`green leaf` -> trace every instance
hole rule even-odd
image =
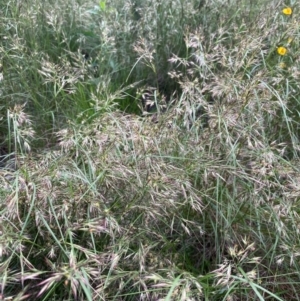
[[[107,10],[106,9],[106,2],[104,1],[100,1],[99,4],[100,9],[103,11]]]

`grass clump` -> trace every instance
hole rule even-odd
[[[235,2],[211,1],[125,1],[101,1],[97,4],[87,1],[52,1],[46,4],[31,0],[26,5],[13,1],[1,6],[1,37],[3,42],[0,48],[2,62],[0,89],[1,110],[0,229],[0,300],[11,300],[298,300],[299,274],[299,90],[297,83],[299,78],[299,24],[295,21],[298,5],[293,3],[238,2],[238,10]]]

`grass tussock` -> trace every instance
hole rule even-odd
[[[32,0],[25,2],[11,1],[0,6],[1,25],[0,130],[1,141],[0,158],[0,300],[187,300],[299,300],[299,205],[300,200],[299,153],[299,28],[297,3],[253,1],[183,1],[179,0],[151,1],[70,1],[55,0],[45,3]]]

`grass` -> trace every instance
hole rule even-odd
[[[183,1],[179,0],[151,1],[68,1],[55,0],[45,3],[35,0],[25,2],[13,1],[1,4],[1,30],[0,132],[1,138],[0,201],[0,300],[147,300],[151,301],[164,300],[299,300],[299,168],[299,24],[297,20],[299,5],[294,1]]]

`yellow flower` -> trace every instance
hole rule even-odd
[[[290,44],[292,43],[293,39],[294,38],[288,38],[288,39],[287,43]]]
[[[277,52],[278,54],[283,56],[287,53],[287,49],[284,47],[282,46],[277,48]]]
[[[291,7],[287,7],[283,9],[282,12],[283,14],[287,15],[291,15],[292,13],[292,8]]]

